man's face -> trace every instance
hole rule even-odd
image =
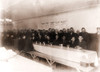
[[[85,32],[85,29],[83,29],[80,31]]]
[[[75,41],[75,37],[71,37],[73,38],[70,40]]]
[[[47,39],[50,40],[50,37],[48,36],[47,35]]]
[[[23,36],[23,39],[27,38],[25,37],[27,36]]]
[[[15,36],[11,35],[11,39],[12,38]]]
[[[56,39],[58,39],[58,35],[56,35]]]
[[[82,35],[81,37],[80,35],[78,39],[80,40],[78,41],[80,41],[84,40],[83,39]]]
[[[62,39],[65,40],[66,38],[67,37],[63,36]]]
[[[7,37],[9,37],[9,34],[7,34]]]

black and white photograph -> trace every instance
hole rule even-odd
[[[0,72],[100,72],[100,0],[0,0]]]

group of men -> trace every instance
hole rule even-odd
[[[88,33],[87,33],[85,28],[83,28],[82,27],[81,32],[77,30],[76,32],[75,32],[73,27],[72,27],[68,29],[65,29],[65,28],[61,30],[49,28],[48,30],[42,29],[44,30],[33,30],[35,29],[28,30],[24,29],[26,30],[16,30],[8,31],[4,31],[2,35],[2,44],[8,46],[14,46],[14,48],[16,48],[21,51],[22,50],[29,51],[33,50],[33,48],[32,44],[34,43],[38,43],[45,44],[43,43],[48,44],[57,45],[64,44],[62,45],[66,47],[67,46],[74,48],[77,46],[81,47],[85,49],[87,49],[88,39]]]

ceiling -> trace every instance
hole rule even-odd
[[[90,7],[95,5],[97,4],[97,0],[0,0],[2,3],[3,9],[4,9],[6,13],[6,17],[12,18],[14,20],[18,20],[27,18],[38,17],[47,15],[56,14],[58,13],[70,11],[82,8]]]
[[[12,5],[18,4],[16,3],[23,1],[21,0],[0,0],[0,4],[2,5],[3,9],[5,9]]]

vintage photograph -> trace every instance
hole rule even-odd
[[[0,72],[100,72],[100,0],[0,0]]]

